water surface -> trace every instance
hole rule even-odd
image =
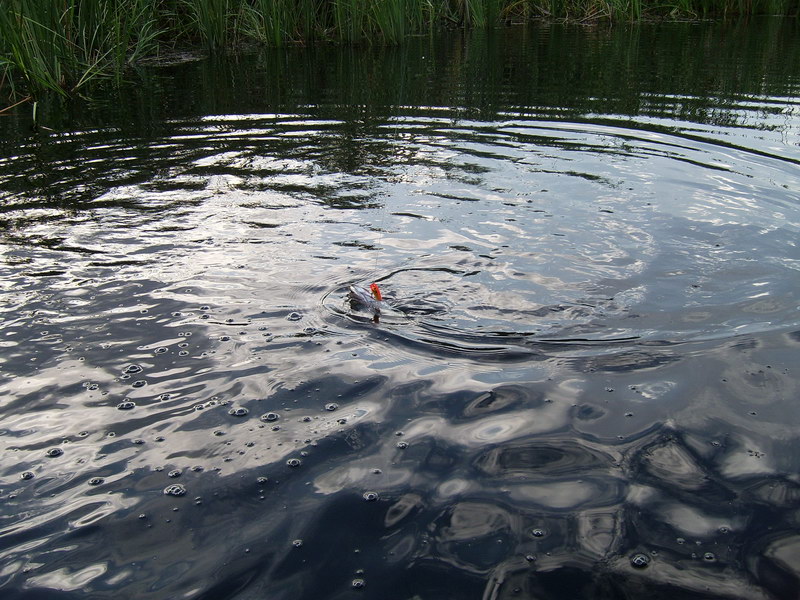
[[[0,354],[0,585],[6,598],[638,598],[789,599],[800,589],[798,398],[800,222],[800,63],[796,23],[766,19],[741,25],[689,23],[607,28],[545,27],[414,38],[400,48],[300,48],[141,70],[135,84],[66,106],[44,106],[49,131],[30,132],[24,111],[0,121],[1,277]],[[378,323],[346,302],[348,285],[379,282],[388,303]]]

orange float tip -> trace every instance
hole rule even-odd
[[[370,286],[370,289],[374,297],[377,301],[382,301],[382,295],[380,289],[376,283],[372,283]]]

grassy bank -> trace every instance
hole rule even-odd
[[[0,4],[0,97],[12,97],[49,91],[70,95],[95,78],[119,76],[127,64],[180,49],[202,47],[211,51],[251,44],[279,45],[317,41],[397,43],[405,36],[439,27],[473,27],[496,26],[539,18],[581,21],[612,20],[634,20],[653,17],[690,18],[766,14],[797,14],[800,0],[45,0],[3,0]]]

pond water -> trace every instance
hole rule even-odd
[[[800,38],[796,21],[765,19],[742,24],[683,23],[604,27],[546,26],[412,38],[400,48],[300,48],[142,69],[120,92],[99,90],[92,100],[42,107],[44,130],[30,132],[28,108],[0,119],[0,287],[0,594],[4,598],[381,599],[794,598],[800,588],[800,389],[800,236]],[[380,284],[385,306],[378,321],[347,303],[348,285]]]

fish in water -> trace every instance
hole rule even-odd
[[[348,299],[352,309],[363,309],[373,313],[373,321],[378,324],[383,302],[382,294],[379,286],[375,283],[370,284],[369,289],[356,285],[349,286]]]

